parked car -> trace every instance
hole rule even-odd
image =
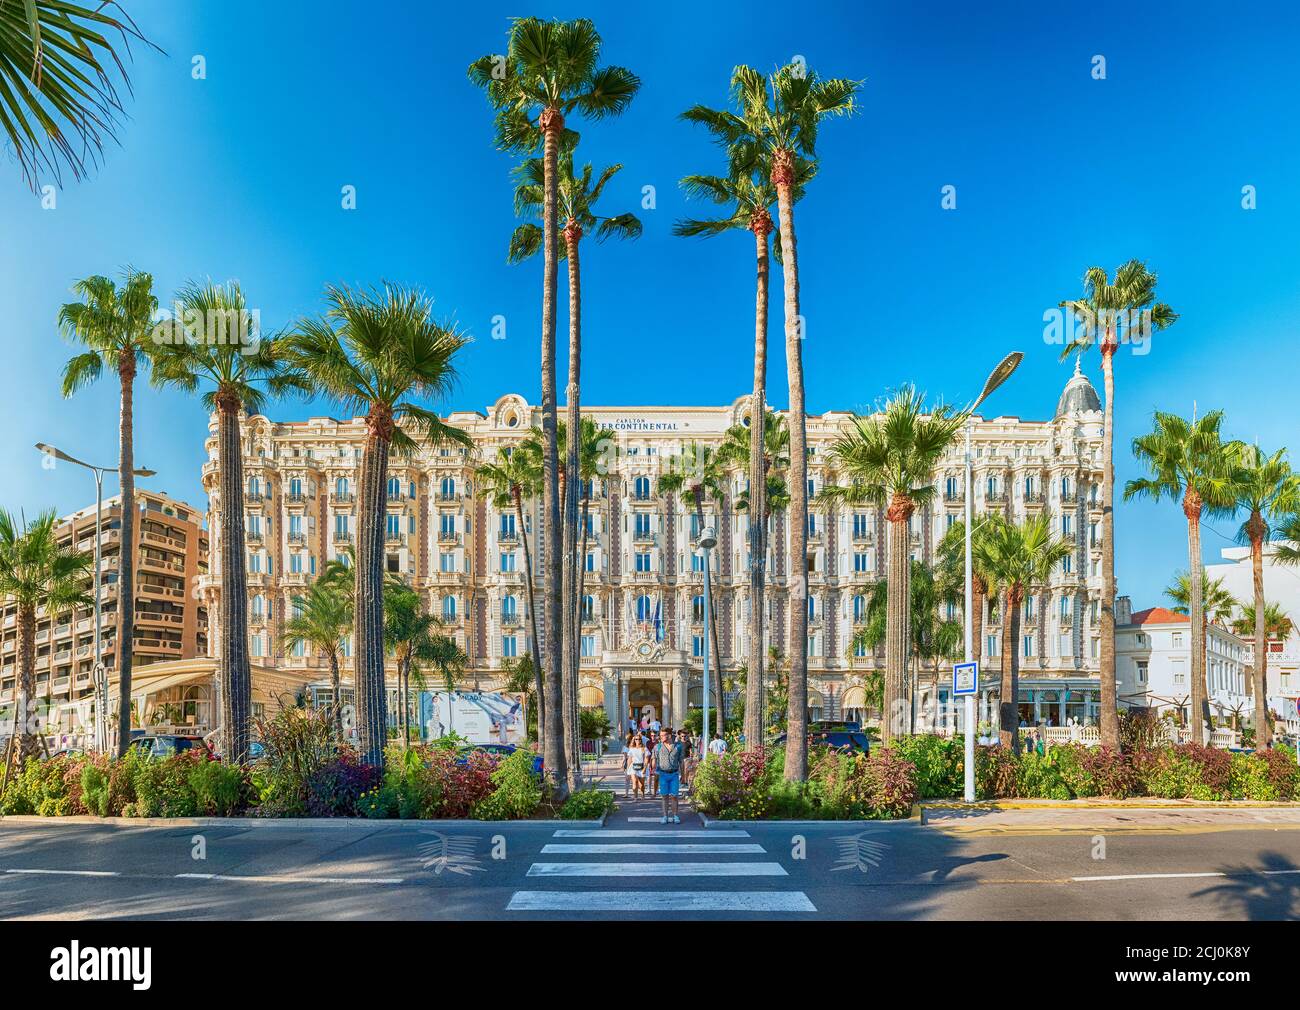
[[[457,753],[457,762],[466,763],[469,754],[473,751],[479,751],[497,755],[504,758],[514,753],[519,749],[516,745],[493,743],[472,745],[461,746]],[[534,754],[533,771],[540,775],[543,768],[543,760],[541,754]]]
[[[847,753],[859,753],[865,755],[869,753],[869,740],[865,733],[858,731],[839,730],[829,731],[812,728],[809,733],[810,744],[814,746],[824,746]],[[784,746],[788,735],[782,734],[773,741],[775,746]]]
[[[132,740],[132,746],[140,748],[141,752],[153,757],[169,757],[187,750],[198,749],[211,756],[212,751],[201,737],[175,734],[145,734]]]

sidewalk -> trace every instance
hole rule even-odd
[[[615,794],[619,809],[608,817],[605,827],[627,827],[631,825],[658,824],[662,815],[662,803],[660,797],[646,793],[645,798],[624,798],[626,785],[621,754],[604,755],[594,769],[589,765],[584,767],[584,775],[589,783],[594,783],[597,788]],[[685,790],[679,798],[679,814],[683,825],[701,826],[700,819],[691,805],[689,790]]]
[[[968,806],[923,804],[921,810],[922,825],[953,835],[1078,834],[1100,833],[1187,834],[1242,830],[1300,830],[1300,807],[1294,804],[1274,805],[1218,805],[1148,800],[1080,806],[1057,804],[972,805]]]

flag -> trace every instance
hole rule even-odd
[[[655,641],[663,641],[663,626],[661,618],[661,601],[656,601],[653,622]]]

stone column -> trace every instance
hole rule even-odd
[[[688,712],[687,690],[685,676],[680,673],[673,675],[672,683],[674,720],[674,727],[682,725]]]
[[[671,701],[669,689],[669,683],[667,678],[661,678],[661,695],[660,718],[661,725],[668,725],[671,717]]]

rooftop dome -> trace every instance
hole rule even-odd
[[[1089,379],[1082,373],[1078,356],[1076,356],[1075,371],[1062,392],[1055,414],[1057,418],[1070,414],[1101,411],[1100,399]]]

